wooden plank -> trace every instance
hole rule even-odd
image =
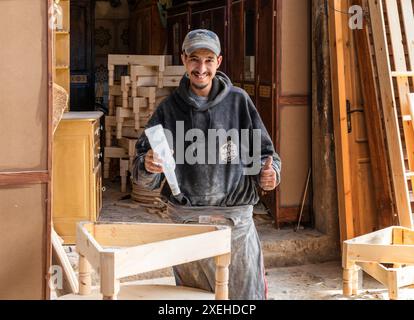
[[[172,56],[164,55],[129,55],[109,54],[108,57],[108,65],[125,65],[125,66],[130,64],[135,65],[151,66],[155,66],[160,67],[160,70],[163,71],[167,65],[171,65],[172,61]]]
[[[199,233],[216,231],[216,227],[212,226],[188,225],[148,224],[130,224],[115,223],[113,224],[96,224],[95,229],[95,238],[102,246],[109,247],[107,246],[120,247],[135,246],[160,241],[164,241],[176,238],[199,234]]]
[[[412,126],[414,126],[414,93],[410,93],[409,95],[408,93],[408,97],[410,109],[410,117],[409,121],[410,121]]]
[[[358,262],[357,265],[361,267],[364,272],[365,272],[384,285],[387,286],[388,280],[388,272],[386,268],[382,265],[377,263],[371,262]]]
[[[131,79],[134,79],[138,77],[154,76],[155,77],[159,74],[156,68],[150,66],[134,65],[130,65],[130,73]],[[184,66],[165,66],[164,76],[180,76],[182,77],[186,71]]]
[[[370,234],[365,235],[354,238],[346,241],[346,243],[353,244],[369,243],[374,244],[383,244],[388,245],[392,244],[393,228],[394,227],[390,227],[385,229],[370,233]]]
[[[27,172],[0,172],[0,186],[8,185],[12,185],[33,184],[46,183],[50,181],[50,177],[47,171],[43,171],[35,172],[25,171]]]
[[[99,270],[100,264],[100,253],[103,252],[103,248],[101,246],[94,238],[93,233],[87,230],[87,226],[94,225],[88,222],[79,222],[76,227],[76,249],[78,253],[83,255],[87,257],[87,259],[90,264],[95,270]]]
[[[414,231],[412,230],[407,229],[403,229],[402,232],[402,244],[407,245],[414,245]]]
[[[225,229],[199,234],[158,242],[145,244],[140,246],[119,250],[115,252],[116,266],[116,277],[120,278],[148,271],[155,270],[216,256],[226,254],[230,252],[231,232],[229,228]],[[181,249],[177,253],[177,248]]]
[[[117,147],[105,147],[104,150],[104,154],[105,158],[121,158],[126,157],[128,156],[125,150],[125,149]]]
[[[120,289],[120,281],[116,277],[115,271],[117,267],[115,260],[115,251],[111,250],[112,251],[107,250],[101,254],[101,284],[100,289],[103,296],[103,300],[116,300]]]
[[[400,138],[398,118],[397,112],[395,106],[395,100],[391,75],[390,64],[388,58],[389,57],[383,13],[382,1],[368,0],[374,44],[376,61],[379,76],[379,83],[385,127],[391,170],[392,184],[395,197],[396,206],[399,219],[400,225],[407,227],[412,227],[410,212],[411,213],[408,187],[405,179],[405,168],[402,144]]]
[[[129,100],[129,107],[135,110],[139,110],[141,108],[147,108],[148,106],[148,101],[146,98],[140,97],[130,97]]]
[[[79,289],[78,280],[69,260],[63,247],[59,237],[52,228],[52,234],[51,236],[53,252],[53,256],[55,256],[57,262],[62,268],[64,273],[63,284],[63,294],[74,293],[78,293]]]
[[[138,87],[148,87],[155,86],[158,84],[159,78],[154,76],[153,77],[149,76],[147,77],[138,77],[138,81],[135,81],[135,85]],[[180,82],[182,78],[182,76],[164,76],[162,80],[162,86],[165,87],[178,87]]]
[[[375,195],[375,201],[378,218],[378,229],[389,227],[398,223],[395,218],[394,213],[389,171],[386,150],[384,133],[382,129],[382,116],[380,110],[380,105],[378,99],[379,93],[376,89],[375,77],[375,73],[373,65],[368,26],[366,24],[362,30],[353,30],[353,34],[355,38],[356,55],[359,65],[359,73],[364,104],[365,120],[368,138],[371,167],[373,172],[378,173],[372,175],[373,181],[373,187]],[[363,0],[355,0],[351,3],[363,7]]]
[[[122,94],[121,85],[111,85],[113,86],[109,86],[109,95],[112,96],[122,96]]]
[[[399,288],[407,286],[412,285],[414,284],[414,266],[405,266],[407,267],[403,267],[396,270],[397,272],[397,282]]]
[[[332,89],[334,125],[336,164],[338,195],[338,205],[340,225],[340,233],[341,243],[345,240],[350,239],[354,236],[354,232],[352,208],[352,192],[350,174],[349,142],[347,136],[347,122],[344,65],[344,52],[342,16],[340,12],[341,4],[341,0],[329,0],[329,6],[334,10],[329,10],[329,30],[331,61]]]
[[[392,239],[392,244],[395,245],[400,245],[404,244],[403,239],[403,229],[401,228],[394,228],[392,232],[393,232]]]
[[[399,16],[397,1],[395,0],[386,1],[388,22],[389,26],[393,60],[394,60],[395,71],[400,72],[405,72],[407,69],[403,39]],[[411,115],[410,104],[408,99],[408,95],[410,92],[410,85],[407,77],[399,77],[396,79],[400,111],[402,116]],[[414,171],[414,132],[412,124],[404,121],[403,124],[406,152],[409,166],[407,170]],[[411,17],[407,14],[405,14],[407,26],[413,29],[414,25],[414,21],[412,21],[412,6],[405,7],[405,9],[411,10]],[[413,227],[412,214],[410,209],[403,217],[407,222],[407,227]],[[407,41],[410,41],[408,47],[409,49],[411,47],[414,40],[414,36],[410,39],[408,38],[414,32],[411,30],[407,30]],[[414,48],[408,52],[410,52],[414,62]],[[414,178],[412,178],[410,183],[414,184]],[[409,1],[401,1],[401,3],[407,2]]]
[[[407,264],[414,264],[414,245],[393,245],[385,246],[387,245],[365,244],[348,244],[348,258],[351,260],[361,262],[367,262]]]

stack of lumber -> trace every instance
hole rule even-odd
[[[414,70],[414,13],[412,0],[397,0],[329,0],[329,17],[330,53],[338,199],[341,241],[343,245],[344,291],[346,295],[357,294],[357,272],[360,268],[390,288],[390,298],[397,298],[398,287],[414,283],[413,268],[410,262],[398,256],[404,249],[403,245],[412,245],[400,239],[401,229],[384,229],[393,225],[397,225],[407,228],[403,233],[412,236],[414,199],[413,195],[414,179]],[[342,14],[352,4],[362,6],[365,12],[363,29],[349,29],[349,17]],[[381,253],[377,248],[379,244],[388,246]],[[398,231],[390,242],[392,231]],[[363,150],[367,141],[369,146],[369,150]],[[363,178],[364,169],[368,174]],[[351,245],[356,248],[348,250]],[[358,253],[360,249],[366,251]]]
[[[143,132],[148,121],[158,106],[179,84],[181,79],[185,72],[184,66],[171,66],[172,56],[146,55],[108,55],[109,91],[109,114],[105,119],[106,137],[105,135],[106,145],[104,153],[104,177],[109,179],[110,167],[110,160],[115,159],[119,162],[121,181],[121,192],[127,192],[127,174],[132,172],[132,166],[136,151],[135,146],[138,138]],[[151,192],[133,185],[133,199],[138,202],[149,203],[159,203],[154,199],[159,197],[159,190]],[[115,68],[121,66],[128,66],[127,75],[121,76],[119,81],[115,81]]]

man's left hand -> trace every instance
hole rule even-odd
[[[260,176],[260,184],[261,188],[265,191],[270,191],[276,188],[277,183],[276,174],[276,173],[272,166],[273,159],[272,156],[269,156],[264,166],[261,171]]]

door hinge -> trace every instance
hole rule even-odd
[[[352,120],[351,115],[358,112],[360,113],[364,113],[364,109],[363,108],[351,109],[351,104],[349,100],[347,100],[346,103],[347,115],[347,119],[348,133],[349,135],[352,131]]]

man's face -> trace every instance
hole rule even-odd
[[[205,49],[200,49],[195,51],[190,55],[188,56],[184,54],[182,56],[182,60],[190,79],[191,86],[197,91],[207,89],[208,91],[211,87],[212,81],[216,74],[217,70],[220,66],[222,60],[222,56],[217,57],[214,53],[209,50]]]

